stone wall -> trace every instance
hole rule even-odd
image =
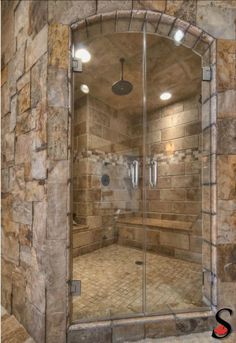
[[[171,0],[149,1],[52,1],[17,1],[2,1],[2,75],[2,193],[3,231],[2,268],[3,292],[2,299],[4,306],[20,320],[37,342],[65,342],[68,319],[67,281],[70,276],[68,268],[69,264],[69,197],[70,179],[69,175],[70,141],[70,113],[68,93],[70,89],[68,80],[69,62],[69,25],[75,21],[95,14],[118,10],[146,9],[164,12],[197,25],[217,39],[217,44],[211,46],[212,55],[211,62],[205,59],[204,63],[211,63],[216,76],[212,83],[203,85],[204,101],[203,116],[207,121],[210,107],[212,115],[217,113],[217,117],[211,119],[209,128],[205,130],[204,136],[215,139],[217,132],[217,148],[208,155],[205,162],[214,183],[206,184],[203,192],[206,206],[203,223],[205,228],[203,254],[207,262],[204,287],[212,303],[220,307],[229,306],[236,312],[235,293],[236,274],[235,269],[236,230],[235,225],[235,134],[236,120],[235,97],[236,89],[235,78],[235,1],[177,1]],[[105,335],[102,327],[96,334],[97,340]],[[111,329],[106,335],[106,341],[111,342]],[[217,290],[212,295],[212,278]],[[202,328],[198,324],[200,319],[196,319],[196,327]],[[202,48],[201,39],[196,48]],[[235,315],[231,322],[236,326]],[[193,27],[193,31],[202,32]]]
[[[115,216],[117,211],[122,212],[139,211],[140,190],[133,190],[129,174],[129,164],[132,157],[133,153],[128,134],[129,128],[129,124],[126,116],[99,100],[90,95],[76,101],[74,112],[74,153],[73,176],[73,210],[74,220],[78,225],[74,225],[73,238],[73,255],[76,256],[80,254],[92,251],[112,243],[117,240],[117,235],[115,227]],[[102,175],[108,175],[110,179],[109,185],[103,185],[101,181]]]
[[[147,233],[148,244],[147,249],[179,258],[189,259],[194,261],[201,262],[202,228],[201,212],[202,204],[201,169],[202,169],[201,126],[201,105],[198,96],[167,106],[147,115],[147,151],[148,163],[152,157],[158,164],[158,175],[156,187],[151,187],[149,181],[149,170],[146,171],[147,184],[145,201],[144,205],[148,218],[164,220],[170,221],[169,228],[161,228],[158,221],[155,228],[155,220],[152,224]],[[119,243],[143,248],[144,236],[141,226],[142,222],[140,220],[140,226],[127,225],[129,220],[125,219],[126,224],[119,224]],[[142,144],[142,119],[140,122],[134,117],[130,124],[130,134],[134,139]],[[188,226],[187,230],[174,229],[176,221],[184,222],[183,227]],[[136,215],[142,216],[140,206],[140,212]]]

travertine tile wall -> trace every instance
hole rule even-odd
[[[201,210],[202,200],[201,173],[202,161],[201,134],[202,130],[201,123],[201,105],[199,101],[199,94],[189,99],[162,108],[153,113],[148,113],[147,120],[147,153],[148,161],[152,158],[158,162],[158,173],[157,186],[152,188],[149,183],[149,170],[147,170],[146,209],[148,217],[166,220],[189,222],[191,230],[169,230],[152,227],[152,231],[148,231],[148,240],[154,239],[152,244],[150,240],[150,250],[156,251],[180,258],[188,259],[201,262],[202,230]],[[143,247],[144,237],[141,227],[126,227],[120,224],[119,238],[119,242],[123,244]],[[142,119],[140,122],[134,115],[133,122],[130,123],[129,130],[133,140],[142,143]],[[139,216],[142,217],[141,211],[142,207],[140,206]]]
[[[117,238],[117,234],[115,226],[115,216],[118,209],[121,212],[139,210],[140,191],[132,189],[129,174],[129,161],[132,156],[132,150],[128,133],[129,124],[126,117],[108,105],[89,95],[75,102],[74,117],[75,118],[74,135],[73,194],[73,213],[75,222],[83,226],[79,233],[79,227],[74,224],[73,243],[73,252],[74,256],[92,251],[108,244],[112,244]],[[106,186],[102,185],[101,179],[103,174],[110,176],[110,184]]]
[[[209,266],[208,273],[212,272],[217,282],[217,293],[212,301],[219,307],[228,306],[236,311],[235,294],[236,275],[235,270],[235,251],[236,247],[235,230],[235,123],[236,119],[235,98],[236,89],[235,80],[235,18],[236,8],[235,1],[202,1],[198,0],[186,1],[163,0],[157,1],[92,1],[2,1],[2,65],[2,191],[3,233],[2,266],[3,294],[2,299],[5,307],[16,316],[38,342],[66,342],[66,325],[68,316],[67,293],[69,242],[69,226],[67,220],[69,211],[67,194],[70,185],[68,172],[70,153],[70,135],[69,84],[68,80],[69,25],[75,21],[95,14],[118,10],[146,9],[154,11],[161,11],[168,15],[179,16],[175,24],[188,27],[180,19],[196,24],[217,39],[215,61],[211,58],[212,67],[216,70],[216,79],[211,84],[209,91],[210,99],[205,99],[206,106],[210,104],[212,113],[218,113],[211,128],[211,139],[217,133],[217,149],[208,155],[208,164],[211,175],[217,167],[217,184],[210,186],[210,192],[206,189],[205,194],[211,194],[211,208],[204,212],[210,226],[204,223],[204,228],[215,228],[210,234],[210,242],[206,239],[206,254],[213,253],[216,258]],[[104,337],[103,342],[110,342],[112,333],[110,328],[105,327],[95,332],[97,339]],[[210,37],[203,35],[195,47],[201,54]],[[198,329],[202,329],[202,318],[193,319]],[[187,34],[185,42],[189,41],[193,32],[202,32],[191,26],[191,34]],[[213,54],[216,45],[211,45]],[[184,317],[184,322],[189,321],[189,317]],[[167,17],[163,14],[162,18],[165,22]],[[157,324],[156,335],[160,331]],[[236,327],[235,318],[231,321]],[[153,26],[148,25],[150,32]],[[206,111],[205,118],[210,111]],[[91,331],[92,338],[95,331]]]

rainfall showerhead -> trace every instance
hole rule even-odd
[[[114,94],[122,96],[122,95],[126,95],[130,93],[132,91],[133,87],[133,85],[128,81],[123,79],[123,67],[125,60],[126,59],[122,58],[120,59],[121,67],[121,78],[120,80],[115,82],[112,86],[112,90]]]

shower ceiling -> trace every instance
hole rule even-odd
[[[88,85],[90,90],[90,94],[113,107],[119,110],[125,110],[140,111],[140,106],[142,106],[142,60],[143,56],[142,45],[142,35],[139,33],[118,33],[109,35],[100,36],[82,43],[91,54],[91,58],[90,62],[83,65],[83,73],[75,75],[75,91],[76,97],[85,96],[80,90],[80,85],[84,83]],[[152,111],[164,105],[169,104],[201,92],[201,59],[189,49],[182,46],[176,46],[173,41],[154,35],[147,35],[147,101],[148,111]],[[122,97],[115,95],[111,89],[112,84],[118,80],[120,76],[120,66],[118,62],[120,58],[125,58],[125,78],[133,84],[133,89],[131,93]],[[160,94],[166,91],[171,92],[173,97],[169,100],[164,102],[160,100]]]

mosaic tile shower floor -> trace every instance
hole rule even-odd
[[[144,265],[137,264],[134,262],[143,260],[143,251],[114,244],[84,255],[74,258],[73,265],[73,278],[81,280],[81,296],[73,298],[73,320],[95,319],[124,316],[142,312],[143,276],[143,271]],[[196,307],[204,306],[201,299],[202,279],[201,266],[197,264],[151,253],[146,253],[146,313],[172,312],[177,309],[192,309]]]

